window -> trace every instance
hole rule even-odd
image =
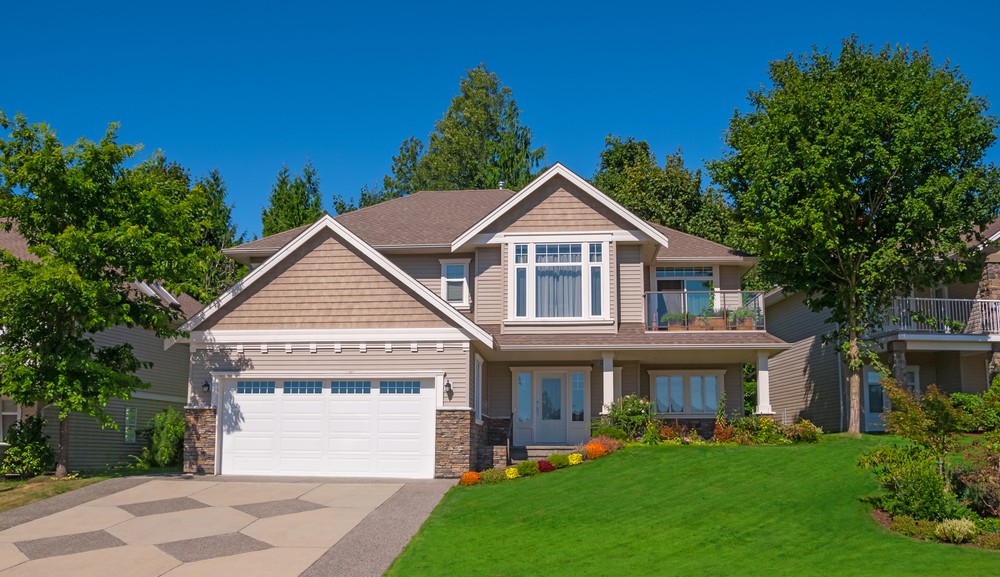
[[[683,314],[698,315],[713,307],[714,276],[713,267],[657,267],[655,272],[656,310],[658,319],[667,314]]]
[[[331,394],[370,394],[371,390],[371,381],[331,381]]]
[[[473,405],[476,422],[482,422],[482,382],[483,360],[479,355],[475,355],[474,363],[473,386]]]
[[[518,400],[517,404],[518,422],[526,422],[532,420],[532,387],[531,383],[532,377],[532,373],[517,373],[517,390]]]
[[[600,319],[608,317],[608,265],[606,256],[609,244],[605,242],[573,243],[521,243],[512,245],[512,307],[515,319],[533,320],[586,319]]]
[[[469,293],[468,270],[469,259],[449,259],[447,260],[440,260],[442,281],[441,294],[446,301],[457,307],[468,307],[470,303]]]
[[[124,438],[126,443],[136,443],[136,435],[138,416],[138,412],[136,408],[132,407],[126,407],[125,410]]]
[[[283,394],[320,394],[322,391],[322,382],[318,381],[283,381]]]
[[[237,381],[237,388],[236,392],[239,394],[273,394],[275,390],[275,381]]]
[[[381,381],[380,383],[379,390],[380,394],[420,394],[420,381]]]
[[[8,428],[19,420],[19,406],[12,400],[4,396],[0,401],[0,429],[0,440],[6,439]]]
[[[571,373],[571,420],[577,422],[583,422],[585,415],[584,403],[585,383],[585,377],[583,373],[577,372]]]
[[[722,387],[724,371],[650,371],[651,397],[657,412],[665,414],[715,414],[719,407],[720,392]]]

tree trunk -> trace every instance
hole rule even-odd
[[[848,433],[856,436],[860,436],[862,410],[861,387],[861,373],[863,365],[860,356],[860,350],[858,344],[858,332],[852,327],[849,331],[848,367],[849,371],[849,399],[848,408],[849,414]]]
[[[69,444],[69,423],[68,416],[59,418],[59,443],[56,468],[55,474],[56,478],[62,478],[66,476],[68,472]]]

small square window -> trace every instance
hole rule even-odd
[[[379,390],[380,394],[420,394],[420,381],[381,381],[380,383]]]

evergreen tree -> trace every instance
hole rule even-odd
[[[318,174],[308,161],[303,168],[302,175],[291,175],[286,165],[279,171],[272,189],[268,206],[262,210],[262,220],[263,236],[268,236],[294,228],[313,223],[323,215],[322,198],[320,192]]]

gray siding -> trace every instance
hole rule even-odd
[[[501,323],[505,306],[503,278],[501,267],[501,247],[487,247],[478,249],[475,263],[474,298],[473,304],[476,323],[494,325]]]
[[[644,268],[641,257],[641,245],[618,245],[619,279],[618,285],[619,299],[620,323],[643,322],[644,298],[643,288],[644,284],[643,273]]]
[[[719,266],[719,289],[726,290],[741,290],[741,281],[743,270],[742,268],[733,266]]]

